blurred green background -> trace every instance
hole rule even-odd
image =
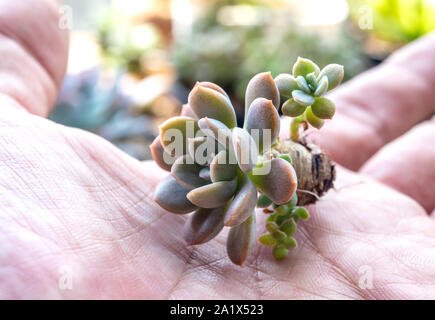
[[[212,81],[224,87],[232,99],[240,122],[245,87],[252,76],[258,72],[271,71],[273,76],[290,71],[291,66],[298,56],[310,58],[322,66],[332,62],[343,64],[347,80],[379,63],[395,50],[435,28],[435,0],[219,0],[63,0],[72,15],[72,28],[68,69],[60,96],[50,118],[57,122],[91,131],[104,137],[131,155],[141,160],[150,158],[148,145],[158,133],[158,125],[166,119],[178,114],[183,103],[187,101],[188,92],[196,81]]]

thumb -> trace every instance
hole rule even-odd
[[[45,116],[49,113],[55,101],[65,72],[68,48],[68,31],[61,28],[59,23],[60,17],[58,1],[52,0],[6,0],[0,2],[0,95],[9,97],[16,101],[23,108],[36,115]]]

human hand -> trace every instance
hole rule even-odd
[[[339,298],[373,299],[435,298],[435,220],[428,213],[435,208],[435,125],[433,120],[417,125],[435,112],[435,35],[428,36],[395,55],[386,64],[355,79],[332,94],[338,108],[336,117],[318,133],[309,135],[339,164],[336,187],[309,209],[312,218],[300,224],[296,237],[300,246],[283,261],[275,262],[268,248],[257,245],[241,269],[226,258],[225,232],[204,245],[187,247],[182,237],[182,226],[186,217],[167,213],[152,201],[155,185],[167,174],[151,162],[142,163],[128,156],[101,138],[87,132],[62,126],[45,119],[55,99],[65,68],[67,52],[66,33],[58,28],[58,11],[52,1],[24,0],[0,2],[0,99],[2,107],[0,117],[0,298],[183,298],[187,299],[222,298],[244,299]],[[263,233],[265,214],[258,212],[259,234]],[[71,289],[58,284],[66,279]]]

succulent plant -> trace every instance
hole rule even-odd
[[[329,65],[322,70],[310,60],[299,58],[293,68],[293,75],[283,73],[274,79],[269,72],[256,74],[248,83],[245,94],[245,118],[243,128],[237,127],[235,112],[229,97],[222,88],[211,82],[197,82],[188,97],[188,103],[184,105],[180,116],[169,119],[160,126],[160,134],[150,146],[153,158],[160,167],[170,172],[169,176],[157,186],[154,200],[166,210],[179,214],[191,213],[184,226],[184,238],[189,245],[201,244],[215,238],[225,226],[230,227],[227,242],[227,254],[233,263],[242,265],[255,242],[256,232],[255,207],[264,208],[263,212],[270,214],[266,221],[266,232],[257,240],[264,246],[273,246],[273,255],[278,260],[285,258],[289,249],[298,246],[294,237],[298,222],[309,218],[308,212],[302,205],[313,203],[333,186],[335,175],[334,164],[317,148],[298,142],[299,126],[304,123],[320,128],[324,120],[332,118],[336,109],[333,102],[321,95],[335,87],[343,80],[343,67],[335,64]],[[292,140],[279,141],[280,121],[278,111],[281,97],[287,98],[282,107],[283,114],[295,117],[291,126]]]
[[[235,264],[242,265],[255,241],[256,233],[255,208],[258,200],[258,192],[262,193],[259,200],[266,200],[278,207],[292,202],[297,188],[297,178],[289,156],[281,155],[271,149],[278,138],[280,127],[278,110],[280,98],[278,89],[270,73],[260,73],[253,77],[247,87],[245,98],[245,120],[243,128],[237,127],[235,111],[228,96],[222,88],[210,82],[198,82],[192,90],[180,116],[169,119],[160,126],[160,134],[150,146],[153,158],[160,167],[170,172],[169,176],[158,185],[155,194],[155,201],[166,210],[179,214],[191,213],[184,226],[184,238],[189,245],[197,245],[213,239],[225,226],[230,227],[227,242],[227,252],[230,259]],[[282,242],[291,242],[285,233]],[[283,228],[287,228],[287,221]]]
[[[299,140],[299,130],[301,123],[308,127],[308,123],[319,130],[324,124],[326,119],[332,119],[335,113],[335,106],[333,102],[327,98],[323,97],[326,92],[333,89],[339,85],[343,79],[344,75],[344,70],[343,66],[336,64],[329,64],[321,70],[315,63],[308,59],[299,57],[293,67],[292,74],[280,74],[275,78],[275,82],[279,90],[281,97],[287,99],[282,106],[282,113],[287,116],[295,118],[291,122],[290,133],[291,138],[294,142]]]

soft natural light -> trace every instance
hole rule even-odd
[[[220,23],[224,25],[253,25],[258,24],[262,22],[263,18],[262,12],[260,11],[258,7],[246,5],[236,5],[234,6],[227,6],[223,7],[219,10],[217,18]]]
[[[126,16],[133,16],[141,12],[143,12],[149,10],[151,6],[151,1],[149,0],[113,0],[113,6],[115,10]]]
[[[173,21],[173,31],[175,36],[181,36],[185,33],[189,32],[193,22],[193,10],[192,5],[189,0],[171,0],[171,13]]]
[[[305,0],[305,10],[304,19],[300,22],[304,25],[325,25],[336,24],[342,22],[348,17],[349,11],[348,3],[344,0]]]

